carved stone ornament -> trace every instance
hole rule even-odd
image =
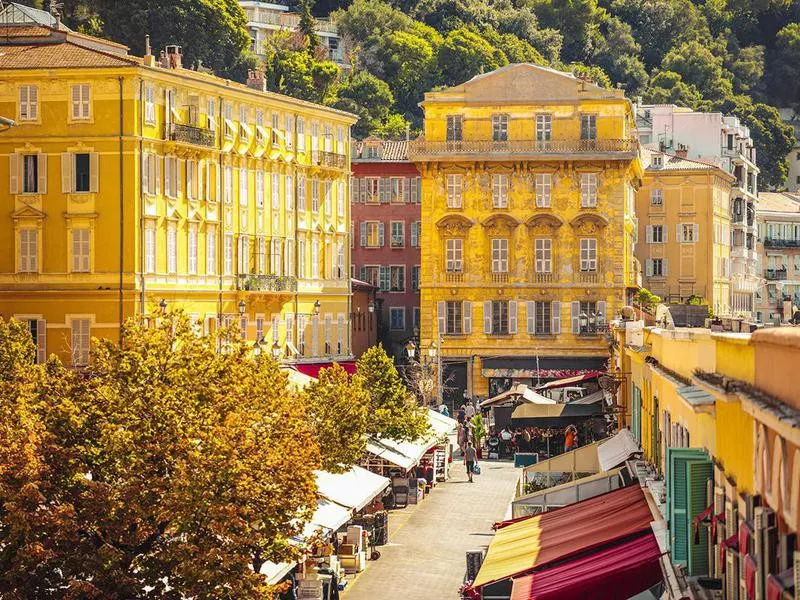
[[[602,229],[606,227],[609,223],[608,219],[601,215],[596,213],[584,213],[578,215],[570,221],[570,224],[577,233],[584,235],[596,234]]]
[[[509,215],[503,214],[497,214],[489,217],[481,223],[487,233],[494,235],[504,234],[508,234],[519,225],[519,222],[514,218]]]
[[[474,225],[474,221],[462,215],[448,215],[439,220],[435,225],[441,230],[441,234],[445,237],[462,237],[466,235],[471,227]]]
[[[525,223],[534,233],[549,233],[554,231],[563,225],[563,221],[556,215],[547,213],[541,214],[542,213],[531,216]]]

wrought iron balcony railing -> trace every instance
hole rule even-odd
[[[481,140],[457,141],[429,141],[422,138],[418,138],[410,143],[408,149],[409,158],[412,160],[430,155],[449,155],[454,157],[495,153],[501,154],[524,155],[569,154],[576,153],[635,153],[639,143],[634,139],[563,140],[515,140],[503,141]]]
[[[297,291],[297,278],[293,276],[265,275],[238,275],[237,289],[245,291],[278,292],[293,292]]]
[[[765,279],[770,280],[783,280],[787,279],[787,268],[781,268],[779,269],[765,269]]]
[[[346,165],[346,159],[345,155],[324,151],[319,151],[317,159],[317,163],[321,166],[331,167],[343,169]]]
[[[800,239],[787,239],[769,238],[765,238],[764,243],[764,247],[800,247]]]
[[[168,138],[171,141],[176,141],[211,147],[215,146],[215,132],[209,129],[202,128],[183,124],[173,123],[169,125]]]

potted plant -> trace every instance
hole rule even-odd
[[[475,445],[477,452],[477,457],[482,460],[482,441],[486,434],[486,431],[481,414],[477,413],[472,417],[471,422],[473,426],[473,433],[475,441]]]

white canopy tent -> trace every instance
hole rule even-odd
[[[360,511],[387,488],[391,483],[389,479],[357,466],[355,466],[347,472],[342,474],[333,474],[323,471],[315,471],[318,489],[321,496],[338,504],[356,511]]]

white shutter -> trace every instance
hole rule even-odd
[[[509,334],[517,334],[517,301],[509,301]]]
[[[71,193],[73,187],[72,183],[73,179],[73,173],[74,163],[72,154],[68,152],[64,153],[61,153],[61,170],[62,192],[65,194]]]
[[[485,301],[484,304],[483,314],[484,318],[484,334],[492,334],[492,305],[491,301]]]
[[[47,359],[46,336],[46,320],[42,319],[37,319],[37,337],[36,341],[37,347],[37,363],[41,364],[45,363]]]
[[[646,259],[646,276],[650,277],[651,276],[653,275],[653,263],[652,259]]]
[[[97,193],[99,190],[99,155],[96,151],[89,154],[90,158],[90,193]]]
[[[142,157],[141,178],[141,188],[143,193],[150,193],[150,174],[151,154],[144,153]]]
[[[607,305],[606,301],[598,301],[597,304],[597,308],[598,314],[602,314],[603,316],[603,321],[607,323],[608,321],[608,316],[606,310]]]
[[[437,304],[438,328],[438,333],[443,336],[446,332],[446,301],[438,301]]]
[[[367,223],[363,221],[360,225],[360,246],[365,248],[367,241]]]
[[[680,223],[676,224],[676,242],[680,243],[682,240],[681,234],[682,232],[682,226]]]
[[[207,196],[205,193],[204,177],[205,171],[205,161],[202,160],[195,163],[195,186],[196,192],[194,192],[196,198],[202,200],[206,200]]]
[[[9,155],[9,186],[10,194],[17,194],[19,187],[19,159],[18,155],[13,153]]]
[[[47,154],[39,153],[37,158],[38,162],[38,193],[43,194],[47,194]]]
[[[653,241],[653,226],[647,224],[646,229],[646,242],[648,243],[652,243]]]
[[[172,182],[174,175],[174,166],[175,162],[174,158],[170,157],[165,157],[164,183],[164,190],[165,196],[170,197],[173,189]]]
[[[552,331],[553,334],[561,334],[561,301],[553,301],[551,304],[551,309]]]
[[[462,303],[463,319],[463,334],[471,334],[472,324],[472,303],[469,301],[465,301]]]
[[[572,333],[576,334],[580,334],[580,323],[579,319],[580,309],[580,302],[574,300],[571,304],[571,321]]]
[[[164,173],[164,157],[160,156],[156,156],[155,169],[156,186],[155,187],[156,191],[156,195],[161,195],[162,191],[162,173]]]
[[[176,164],[176,170],[174,175],[176,180],[176,197],[180,199],[183,195],[183,182],[184,174],[186,170],[185,167],[186,161],[183,159],[178,159],[175,164]]]
[[[382,247],[384,246],[385,234],[385,230],[384,223],[379,221],[378,226],[378,247]]]
[[[527,334],[535,334],[535,319],[536,303],[533,301],[527,301],[526,304],[527,330]]]
[[[667,275],[667,258],[663,258],[662,261],[662,275],[665,276]],[[730,274],[731,273],[727,273],[724,275],[729,276]]]
[[[699,241],[699,226],[698,224],[694,224],[692,225],[693,229],[693,242],[696,243]]]

